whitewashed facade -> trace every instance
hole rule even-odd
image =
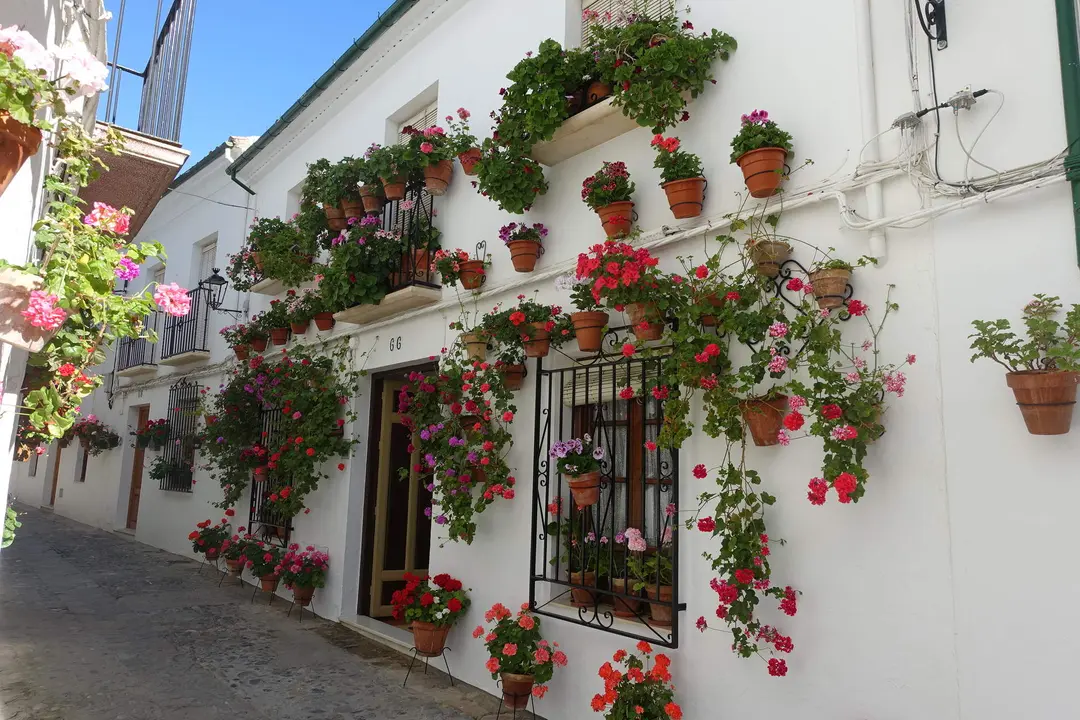
[[[921,29],[904,30],[913,25],[906,3],[827,0],[812,3],[699,0],[688,15],[698,30],[716,27],[736,37],[740,49],[716,69],[718,84],[690,105],[691,119],[677,130],[687,148],[702,155],[710,185],[704,215],[684,225],[698,230],[662,241],[664,226],[676,228],[659,187],[647,129],[638,129],[549,169],[550,190],[526,217],[552,229],[536,274],[516,275],[496,235],[510,218],[472,189],[458,166],[449,194],[436,200],[444,248],[466,247],[486,238],[496,262],[477,305],[481,310],[537,288],[546,302],[569,304],[551,281],[603,234],[595,216],[580,200],[580,182],[606,160],[625,160],[637,185],[639,224],[669,270],[678,268],[676,256],[699,255],[737,205],[743,178],[727,157],[741,114],[762,107],[795,137],[797,158],[815,160],[789,183],[782,232],[851,257],[877,254],[880,266],[856,271],[856,291],[871,307],[880,306],[889,283],[901,309],[887,325],[881,348],[892,359],[915,353],[907,394],[887,411],[887,435],[871,448],[869,491],[858,505],[812,507],[804,497],[819,451],[808,442],[751,451],[768,490],[779,497],[767,520],[772,532],[789,543],[773,552],[773,572],[802,591],[798,615],[783,624],[796,643],[787,678],[770,678],[760,662],[733,657],[725,634],[695,632],[694,620],[715,610],[709,567],[699,558],[708,536],[683,531],[680,541],[680,643],[672,667],[685,716],[988,720],[1073,716],[1071,639],[1080,592],[1072,567],[1073,517],[1080,490],[1072,476],[1080,455],[1076,436],[1030,437],[998,368],[968,362],[971,319],[1011,317],[1038,291],[1080,302],[1080,280],[1068,184],[1060,168],[1027,187],[961,202],[911,180],[920,169],[883,161],[881,207],[855,168],[875,151],[868,141],[881,132],[879,158],[909,157],[889,123],[902,114],[933,104],[930,65]],[[360,154],[369,143],[393,141],[401,123],[436,101],[440,118],[466,106],[480,135],[510,67],[547,37],[574,44],[580,35],[580,0],[419,0],[238,172],[253,197],[226,176],[229,154],[212,159],[160,203],[139,237],[163,242],[169,254],[164,280],[194,286],[202,246],[214,240],[219,266],[239,248],[253,216],[292,215],[308,162]],[[948,2],[950,47],[934,53],[937,90],[942,101],[966,87],[996,89],[967,111],[942,110],[938,153],[941,176],[962,183],[968,162],[957,135],[980,162],[999,170],[1050,163],[1066,146],[1054,9],[1047,3]],[[519,394],[512,463],[521,479],[517,498],[486,510],[474,545],[432,544],[430,569],[452,573],[472,589],[473,609],[451,634],[454,675],[494,692],[483,645],[467,635],[494,601],[514,607],[528,598],[534,389],[532,376]],[[348,431],[364,440],[345,469],[310,497],[311,514],[296,517],[294,539],[330,549],[330,585],[316,595],[315,608],[323,616],[357,622],[371,393],[354,399],[361,419]],[[368,326],[338,325],[333,334],[349,334],[370,372],[419,364],[452,342],[459,296],[445,288],[441,304]],[[90,460],[83,483],[76,452],[61,454],[55,512],[108,529],[124,527],[133,451],[125,446]],[[548,718],[592,718],[588,700],[603,686],[594,671],[626,639],[545,617],[544,630],[571,658],[536,709]],[[187,534],[199,520],[218,517],[219,488],[200,471],[193,495],[162,492],[145,480],[135,537],[173,552],[190,553]],[[163,416],[177,371],[162,366],[148,382],[116,391],[111,409],[102,390],[83,406],[126,435],[138,405],[151,404],[151,418]],[[680,493],[686,502],[704,488],[688,471],[697,462],[716,465],[718,445],[699,432],[681,450]],[[211,317],[212,355],[197,381],[215,390],[233,359],[216,331],[233,319],[216,312]],[[51,477],[42,463],[34,477],[18,466],[12,490],[26,502],[48,502]],[[271,298],[230,292],[224,307],[257,313]],[[934,142],[934,113],[922,117],[922,143]],[[877,230],[853,229],[874,219]]]

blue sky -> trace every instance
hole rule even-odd
[[[187,168],[231,135],[261,135],[375,20],[379,13],[391,5],[393,0],[201,0],[197,8],[181,136],[182,145],[191,152]],[[127,0],[119,59],[119,64],[142,71],[147,61],[157,3],[153,0]],[[118,125],[135,128],[141,84],[138,78],[126,76],[121,83]],[[119,0],[106,0],[107,9],[118,15]],[[110,59],[117,22],[110,22]],[[163,15],[172,0],[163,0]]]

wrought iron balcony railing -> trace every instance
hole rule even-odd
[[[144,338],[121,338],[116,345],[115,364],[115,372],[121,372],[138,368],[152,369],[156,366],[156,344]],[[153,313],[144,318],[144,327],[155,332],[159,330],[159,313]]]
[[[208,330],[211,307],[210,301],[211,291],[206,288],[195,288],[188,292],[191,302],[189,313],[183,316],[166,316],[160,336],[160,359],[164,360],[188,353],[197,352],[208,353]]]
[[[434,227],[433,220],[435,215],[434,198],[423,190],[423,183],[410,187],[404,200],[386,203],[382,213],[382,228],[387,231],[399,233],[403,246],[399,270],[390,275],[390,293],[409,286],[418,285],[436,289],[440,287],[436,275],[430,268],[438,243],[439,231]]]

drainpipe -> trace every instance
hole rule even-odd
[[[249,194],[249,196],[255,196],[257,193],[237,178],[237,171],[235,170],[231,171],[227,170],[227,174],[235,184],[239,186]]]
[[[880,158],[878,138],[879,130],[877,103],[877,93],[873,51],[870,0],[855,0],[854,5],[856,29],[857,60],[862,137],[865,149],[862,156],[870,162],[877,162]],[[871,223],[884,217],[883,187],[879,181],[866,186],[867,216]],[[882,262],[887,256],[885,229],[881,228],[872,229],[869,241],[869,254]]]
[[[1078,264],[1080,264],[1080,154],[1076,145],[1080,139],[1080,41],[1078,37],[1077,15],[1074,0],[1055,0],[1064,106],[1067,138],[1069,151],[1065,161],[1066,177],[1071,181],[1075,239],[1078,256]]]

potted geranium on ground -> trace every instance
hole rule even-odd
[[[517,272],[528,273],[534,270],[539,257],[543,252],[542,242],[548,233],[548,229],[541,223],[530,225],[513,222],[500,228],[499,236],[509,250],[514,267]]]
[[[281,562],[283,555],[283,548],[257,540],[253,540],[245,549],[244,564],[260,581],[261,589],[265,592],[274,592],[280,580]]]
[[[457,156],[466,175],[473,176],[477,174],[475,167],[481,156],[481,152],[477,138],[472,135],[468,121],[471,116],[470,112],[463,107],[456,110],[457,120],[452,116],[446,116],[446,120],[450,128],[450,132],[447,137],[451,147],[451,152]]]
[[[419,577],[406,572],[404,577],[406,584],[403,589],[395,591],[392,596],[393,616],[396,620],[404,620],[409,624],[414,640],[414,646],[420,655],[430,657],[441,655],[448,635],[454,624],[468,609],[470,602],[461,582],[445,573],[430,577]]]
[[[241,576],[246,563],[246,554],[248,546],[253,543],[251,536],[246,534],[242,537],[239,533],[245,532],[245,527],[239,527],[237,533],[225,539],[221,544],[221,553],[225,560],[229,573],[234,576]]]
[[[554,443],[550,451],[550,457],[556,460],[557,471],[566,477],[575,503],[579,508],[594,505],[599,499],[601,466],[605,456],[604,448],[594,442],[589,434],[584,434],[583,437]]]
[[[153,450],[160,450],[164,447],[169,436],[170,426],[167,419],[163,418],[156,420],[148,420],[146,426],[131,433],[135,438],[135,446],[141,448],[150,448]]]
[[[766,111],[756,109],[749,115],[743,115],[741,129],[732,141],[731,163],[739,165],[743,172],[746,185],[752,197],[763,198],[775,195],[783,180],[785,164],[792,149],[792,139],[790,134],[778,127],[774,121],[770,120]]]
[[[991,359],[1007,370],[1007,383],[1012,389],[1030,435],[1056,435],[1069,433],[1080,375],[1080,305],[1073,304],[1061,323],[1057,318],[1062,308],[1059,297],[1036,294],[1034,299],[1024,309],[1024,322],[1027,337],[1023,340],[1013,332],[1007,319],[973,321],[976,332],[971,335],[972,361],[981,358]]]
[[[469,290],[479,289],[486,279],[486,269],[491,266],[490,256],[484,259],[475,259],[465,250],[458,248],[451,251],[439,250],[435,253],[432,264],[432,270],[439,273],[441,277],[442,284],[449,287],[460,281],[463,288]]]
[[[676,219],[685,219],[699,216],[702,212],[706,183],[700,158],[696,155],[680,149],[680,140],[676,137],[665,138],[660,134],[656,134],[651,143],[658,153],[653,166],[661,171],[662,187],[666,193],[671,211]]]
[[[609,238],[621,237],[629,233],[633,224],[634,203],[631,199],[636,188],[623,162],[605,162],[597,173],[585,179],[582,191],[582,200],[597,213]]]
[[[229,536],[228,518],[222,518],[221,523],[212,525],[210,518],[197,524],[197,529],[188,535],[188,539],[192,541],[193,552],[204,555],[207,562],[212,563],[218,559],[223,544]]]
[[[306,608],[311,602],[315,589],[324,587],[328,563],[328,554],[309,545],[301,552],[299,544],[293,543],[288,548],[281,560],[280,576],[286,588],[292,590],[295,603]]]
[[[625,666],[625,672],[616,671],[609,661],[600,666],[598,674],[604,681],[604,692],[594,696],[590,705],[595,712],[605,712],[604,720],[664,720],[680,720],[683,716],[681,707],[674,701],[674,686],[671,682],[670,658],[661,652],[652,658],[653,648],[647,641],[640,641],[635,648],[644,656],[644,660],[621,649],[614,653],[612,660]]]
[[[490,657],[486,665],[493,679],[501,679],[504,705],[512,709],[526,708],[530,695],[541,699],[547,692],[546,683],[552,678],[555,666],[566,667],[567,657],[559,648],[558,643],[550,643],[542,638],[540,620],[529,612],[527,604],[515,615],[501,603],[496,603],[485,615],[485,621],[493,626],[487,633],[481,624],[473,632],[473,638],[483,638]]]

